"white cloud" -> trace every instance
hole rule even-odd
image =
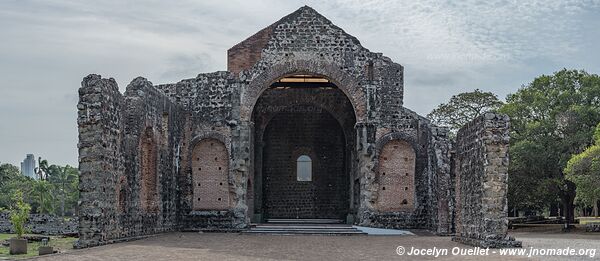
[[[505,0],[475,1],[394,1],[390,0],[282,1],[219,1],[158,1],[5,0],[0,2],[0,33],[3,37],[0,46],[0,76],[2,80],[0,100],[0,161],[17,164],[26,153],[35,153],[55,162],[75,164],[77,135],[75,123],[76,92],[82,77],[90,73],[116,78],[122,90],[132,78],[141,75],[156,83],[174,82],[204,72],[226,69],[226,50],[230,47],[303,5],[308,4],[356,37],[371,51],[383,53],[406,67],[405,105],[423,115],[455,93],[477,88],[493,91],[503,96],[540,74],[571,66],[586,66],[590,69],[600,68],[600,56],[596,49],[600,42],[596,29],[599,24],[600,0],[530,1]]]

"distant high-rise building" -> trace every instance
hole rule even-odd
[[[24,160],[21,164],[21,171],[23,175],[33,178],[37,178],[37,176],[35,172],[36,161],[33,154],[27,154],[25,159]]]

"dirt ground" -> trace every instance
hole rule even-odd
[[[523,249],[538,248],[550,249],[555,248],[594,249],[594,256],[590,257],[591,251],[584,256],[537,256],[530,258],[515,255],[503,256],[495,250],[490,250],[489,255],[468,256],[451,254],[454,248],[478,250],[451,241],[450,237],[440,237],[417,231],[415,236],[348,236],[268,235],[225,233],[168,233],[140,240],[97,247],[37,258],[35,260],[143,260],[147,261],[170,260],[395,260],[405,259],[414,260],[562,260],[600,260],[600,234],[582,233],[577,232],[566,234],[556,231],[539,232],[535,229],[511,229],[511,234],[523,242]],[[431,255],[406,255],[411,248],[430,249],[434,247],[439,251],[445,249],[449,250],[447,254],[440,253],[438,257]],[[399,256],[396,251],[400,246],[404,247],[405,253]]]

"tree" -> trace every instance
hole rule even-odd
[[[42,213],[49,214],[54,214],[54,198],[52,194],[52,187],[50,183],[45,180],[35,180],[32,185],[33,185],[31,193],[32,199],[31,197],[33,203],[36,208],[36,212],[42,214]]]
[[[46,182],[39,182],[34,186],[37,190],[34,194],[34,205],[39,207],[42,203],[46,205],[39,210],[44,211],[53,211],[55,203],[53,200],[57,199],[59,204],[57,204],[60,215],[64,216],[68,213],[74,213],[76,208],[79,194],[78,187],[79,176],[78,169],[68,165],[63,166],[51,164],[46,160],[39,159],[40,165],[37,171],[44,180]]]
[[[455,136],[457,131],[463,126],[485,112],[490,111],[494,111],[500,108],[503,104],[496,95],[490,92],[483,92],[477,89],[472,92],[467,92],[452,96],[448,103],[440,104],[437,108],[430,112],[427,116],[435,125],[449,127],[452,136]]]
[[[55,186],[58,191],[60,195],[61,205],[61,216],[65,216],[65,203],[69,194],[74,193],[72,192],[78,188],[72,186],[75,180],[78,180],[78,170],[68,165],[64,167],[56,166],[57,165],[52,165],[46,169],[50,170],[47,173],[48,181]]]
[[[16,179],[20,175],[20,171],[18,167],[11,164],[5,163],[0,165],[0,187],[2,187],[6,185],[10,182],[10,180]]]
[[[513,143],[510,148],[510,155],[511,161],[509,166],[510,176],[508,180],[508,196],[511,208],[515,213],[515,217],[517,209],[526,209],[532,211],[538,212],[542,211],[544,207],[553,203],[556,192],[548,190],[548,185],[544,175],[546,166],[551,165],[546,162],[552,159],[546,158],[545,147],[540,144],[526,140]]]
[[[31,187],[30,185],[33,180],[29,177],[21,175],[19,168],[13,165],[9,164],[2,164],[0,167],[0,208],[4,208],[6,209],[10,208],[12,200],[12,195],[14,195],[17,190],[26,191]]]
[[[591,146],[581,153],[575,155],[568,161],[567,166],[564,171],[566,175],[566,179],[575,183],[577,187],[576,196],[576,200],[587,206],[592,206],[594,210],[594,215],[599,216],[598,203],[600,199],[600,122],[596,128],[596,134],[594,135],[595,145]]]
[[[40,164],[36,171],[41,179],[37,180],[22,175],[17,167],[9,164],[0,164],[0,208],[4,208],[8,209],[11,205],[12,199],[12,195],[18,190],[23,191],[26,196],[26,200],[33,208],[34,212],[39,213],[43,213],[54,214],[55,209],[59,209],[62,216],[75,213],[79,197],[78,184],[79,178],[78,169],[68,165],[64,166],[49,164],[47,160],[39,159]]]
[[[75,215],[77,213],[79,197],[79,172],[77,172],[77,178],[73,179],[71,183],[69,184],[69,188],[71,189],[67,195],[67,198],[65,202],[66,207],[65,211],[71,215]]]
[[[10,211],[10,219],[18,239],[22,238],[22,236],[26,231],[25,225],[28,219],[31,208],[29,204],[25,203],[23,197],[23,191],[17,190],[13,196],[14,203]]]
[[[38,159],[39,165],[35,170],[36,174],[38,175],[38,179],[41,180],[47,179],[46,178],[48,174],[51,170],[52,165],[49,165],[48,161],[46,160],[42,160],[40,156]]]
[[[589,146],[595,125],[600,119],[600,76],[593,74],[589,74],[584,71],[564,69],[552,75],[543,75],[535,79],[530,83],[507,97],[507,103],[499,110],[511,117],[511,163],[509,167],[509,205],[534,205],[540,202],[554,202],[559,199],[563,207],[563,214],[567,220],[573,221],[574,215],[575,183],[565,179],[564,170],[572,154],[579,153]],[[519,188],[510,186],[512,180],[532,184],[528,198],[518,198],[514,190]],[[527,187],[522,192],[527,193]]]

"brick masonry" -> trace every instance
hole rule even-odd
[[[79,91],[80,99],[78,107],[80,182],[79,247],[89,247],[172,230],[190,231],[203,230],[233,231],[247,228],[251,220],[262,221],[268,217],[310,217],[345,218],[348,222],[374,227],[427,229],[440,234],[451,234],[454,230],[454,192],[465,188],[454,184],[451,159],[452,148],[447,129],[434,126],[425,118],[403,107],[404,67],[379,53],[374,53],[363,47],[358,40],[306,5],[230,49],[228,53],[228,71],[206,73],[171,84],[154,85],[142,77],[133,80],[122,95],[114,80],[92,75],[85,77]],[[272,89],[271,84],[281,78],[295,74],[311,74],[327,78],[336,88],[310,88]],[[300,155],[309,155],[313,161],[313,181],[309,184],[295,180],[295,160]],[[500,190],[496,195],[501,200],[506,198]],[[384,171],[394,178],[383,178]]]
[[[251,178],[255,194],[253,205],[253,216],[266,217],[305,217],[338,218],[345,219],[349,213],[351,194],[349,183],[353,177],[352,162],[355,134],[354,130],[355,118],[351,103],[339,89],[322,89],[299,88],[285,90],[269,89],[262,94],[255,107],[253,115],[255,134],[255,170]],[[296,158],[302,154],[309,155],[313,160],[313,182],[297,182],[295,174]],[[288,195],[288,187],[293,187],[294,195]],[[282,197],[287,200],[272,200]]]
[[[224,144],[216,139],[205,139],[196,144],[192,153],[193,198],[193,210],[227,210],[231,207],[229,186],[228,181],[228,154]]]
[[[278,113],[270,122],[264,134],[263,182],[264,186],[264,214],[266,218],[336,218],[345,219],[348,212],[348,187],[349,177],[344,165],[344,139],[342,130],[338,122],[328,112],[286,112]],[[312,181],[297,181],[296,160],[300,155],[308,155],[312,160]]]
[[[392,140],[384,145],[379,156],[378,180],[379,186],[378,190],[377,207],[378,211],[384,212],[401,211],[411,211],[414,209],[415,193],[414,177],[415,165],[415,152],[411,145],[406,142],[398,140]]]
[[[158,202],[160,202],[157,192],[158,188],[157,175],[157,151],[156,147],[157,145],[154,139],[154,134],[152,128],[147,128],[140,139],[140,162],[141,174],[140,201],[142,210],[146,212],[154,212],[158,211]]]

